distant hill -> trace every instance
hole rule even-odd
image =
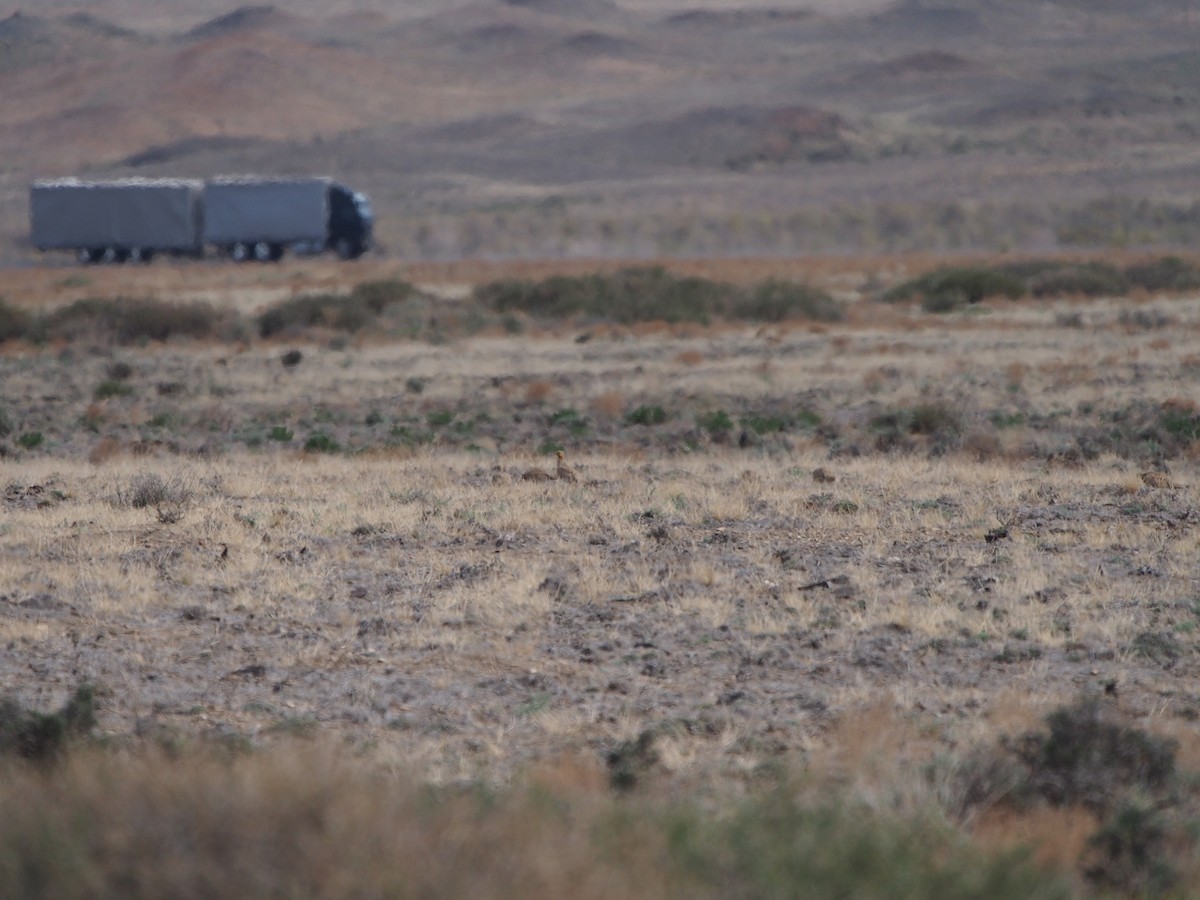
[[[372,10],[351,1],[282,0],[272,5],[99,0],[81,14],[75,5],[49,0],[35,13],[7,11],[0,21],[0,257],[27,259],[25,185],[39,176],[321,171],[341,177],[372,193],[391,252],[399,254],[514,253],[795,252],[804,250],[1067,246],[1079,241],[1178,243],[1200,235],[1193,146],[1200,120],[1200,13],[1181,2],[897,0],[739,5],[715,0],[428,0]]]

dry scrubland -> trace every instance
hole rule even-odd
[[[417,896],[789,896],[801,880],[820,892],[878,896],[1062,896],[1090,890],[1187,892],[1200,873],[1190,829],[1197,818],[1200,588],[1196,518],[1200,299],[1190,296],[986,301],[947,316],[866,299],[873,276],[836,267],[815,273],[843,299],[844,320],[753,325],[515,321],[462,337],[449,326],[466,290],[442,283],[445,325],[415,342],[310,329],[285,339],[114,345],[92,334],[37,347],[11,342],[0,360],[6,435],[0,525],[0,693],[10,698],[0,731],[30,754],[58,743],[52,716],[80,685],[95,685],[95,728],[67,716],[65,728],[92,736],[49,770],[9,761],[1,788],[0,873],[4,888],[34,894]],[[220,303],[328,288],[332,270],[291,268],[254,276],[269,283],[202,285]],[[523,473],[562,446],[577,480],[525,481]],[[158,265],[138,274],[166,295],[179,270]],[[54,286],[43,302],[66,302],[73,287],[53,272]],[[198,267],[200,280],[247,277]]]

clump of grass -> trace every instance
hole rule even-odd
[[[778,322],[793,319],[799,319],[828,322],[840,321],[844,316],[842,308],[832,296],[823,290],[801,283],[771,279],[755,286],[735,299],[729,311],[730,318],[764,322]]]
[[[347,294],[317,293],[297,296],[268,308],[257,318],[258,332],[263,338],[301,332],[309,328],[320,327],[353,333],[377,324],[384,313],[391,307],[403,304],[417,296],[415,286],[401,280],[383,280],[360,283]]]
[[[0,342],[23,338],[28,335],[33,318],[29,313],[7,302],[4,298],[0,296]]]
[[[16,755],[30,760],[45,761],[56,760],[71,742],[87,736],[96,724],[94,688],[88,683],[79,686],[61,709],[51,714],[25,708],[10,698],[0,698],[0,756]]]
[[[983,266],[968,267],[944,267],[909,280],[888,290],[882,297],[883,302],[896,303],[919,300],[924,310],[932,312],[946,312],[995,297],[1018,299],[1026,294],[1026,285],[1019,277],[999,269]]]
[[[99,383],[93,391],[93,397],[97,400],[123,396],[127,396],[133,393],[133,388],[124,381],[108,378]]]
[[[318,431],[310,435],[303,445],[305,451],[311,453],[336,453],[341,451],[341,445],[333,438],[324,432]]]
[[[1065,264],[1048,268],[1028,279],[1029,293],[1035,297],[1080,295],[1088,297],[1123,296],[1129,292],[1130,282],[1119,269],[1106,263],[1089,262],[1078,264]]]
[[[696,418],[697,425],[712,434],[718,434],[732,430],[734,424],[732,419],[724,409],[719,409],[700,414]]]
[[[35,449],[43,444],[44,440],[44,436],[42,432],[38,431],[32,431],[23,433],[17,437],[16,442],[22,449],[29,450]]]
[[[628,424],[633,424],[647,426],[655,425],[664,423],[668,417],[666,411],[659,405],[642,404],[626,413],[625,419]]]
[[[94,339],[98,336],[107,336],[117,344],[124,345],[150,341],[165,341],[172,338],[206,339],[218,336],[227,324],[228,315],[203,302],[169,303],[152,298],[84,298],[48,314],[31,325],[28,336],[38,340],[61,339],[69,340]]]
[[[1131,265],[1125,268],[1124,275],[1127,281],[1133,286],[1142,288],[1148,291],[1173,292],[1194,290],[1200,287],[1200,268],[1177,256],[1166,256],[1155,260]]]
[[[834,299],[822,290],[794,282],[770,280],[748,289],[699,277],[675,275],[660,267],[627,268],[616,273],[552,277],[541,281],[503,280],[479,286],[473,295],[479,303],[499,313],[522,313],[549,318],[582,316],[626,323],[653,321],[707,323],[716,318],[774,322],[795,318],[831,321],[840,319],[843,311]]]
[[[117,489],[114,503],[118,506],[137,509],[154,508],[164,523],[178,521],[182,518],[183,514],[195,499],[195,491],[189,484],[178,477],[167,479],[153,473],[143,473],[133,477],[126,487]]]
[[[614,274],[596,274],[580,276],[556,276],[541,281],[503,280],[479,286],[473,295],[480,303],[500,313],[521,312],[531,315],[555,318],[582,315],[627,323],[652,320],[707,322],[732,288],[726,285],[700,278],[674,276],[661,267],[628,268]]]

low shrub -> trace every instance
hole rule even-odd
[[[59,711],[51,713],[43,713],[25,708],[10,698],[0,698],[0,755],[16,755],[30,760],[49,761],[58,757],[71,741],[88,736],[96,724],[94,688],[87,683],[76,688],[72,696]]]
[[[625,417],[627,423],[647,426],[661,424],[667,420],[667,414],[661,406],[655,405],[641,405],[628,412]]]
[[[173,338],[203,339],[217,337],[227,322],[227,316],[205,302],[169,303],[151,298],[85,298],[51,312],[33,324],[30,333],[37,340],[59,339],[74,340],[106,336],[118,344],[125,345],[149,340],[164,341]]]
[[[311,453],[336,453],[341,450],[341,446],[337,441],[327,434],[323,432],[315,432],[305,441],[304,450]]]
[[[1028,290],[1033,297],[1040,297],[1080,295],[1088,297],[1123,296],[1129,292],[1130,283],[1121,271],[1106,263],[1090,262],[1078,264],[1066,264],[1046,269],[1028,280]]]
[[[1124,273],[1126,280],[1133,286],[1142,288],[1148,291],[1170,292],[1200,289],[1200,268],[1177,256],[1166,256],[1153,261],[1131,265],[1125,268]]]
[[[29,313],[8,303],[5,299],[0,298],[0,342],[25,338],[28,334],[33,318]]]
[[[887,291],[882,297],[883,302],[895,303],[919,300],[924,310],[932,312],[945,312],[994,297],[1017,299],[1026,294],[1026,286],[1021,278],[997,268],[979,266],[975,267],[944,267],[905,282]]]
[[[557,318],[580,315],[628,323],[641,321],[706,322],[720,310],[734,288],[702,278],[676,276],[659,267],[626,268],[614,274],[596,274],[580,276],[556,276],[537,282],[518,280],[503,280],[479,286],[473,295],[478,302],[499,313],[523,312],[530,315]]]
[[[840,321],[844,316],[842,308],[834,298],[825,291],[800,283],[771,279],[757,285],[735,299],[729,311],[731,318],[765,322],[778,322],[793,319],[803,319],[828,322]]]

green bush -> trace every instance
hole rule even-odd
[[[927,312],[946,312],[993,297],[1016,299],[1026,295],[1026,285],[1020,278],[999,268],[981,267],[944,267],[905,282],[887,291],[882,298],[884,302],[895,303],[919,300]]]
[[[625,418],[627,423],[647,426],[661,424],[667,420],[667,414],[661,406],[655,405],[640,405],[627,413]]]
[[[1028,284],[1029,293],[1038,298],[1058,296],[1080,295],[1089,297],[1122,296],[1129,292],[1130,283],[1118,269],[1105,263],[1091,262],[1079,264],[1065,264],[1045,270],[1029,279]]]
[[[133,391],[132,387],[123,381],[109,378],[103,381],[94,389],[93,393],[94,399],[105,399],[113,397],[124,396],[130,395]]]
[[[267,435],[268,439],[273,441],[285,443],[291,441],[294,436],[294,432],[285,426],[278,425],[271,428]]]
[[[1154,261],[1131,265],[1125,268],[1124,275],[1129,284],[1150,291],[1181,291],[1200,289],[1200,268],[1176,256],[1166,256]]]
[[[17,444],[24,449],[28,450],[32,450],[42,445],[44,438],[42,432],[37,431],[35,432],[26,432],[21,434],[17,439]]]
[[[734,301],[730,313],[732,318],[766,322],[778,322],[791,319],[804,319],[829,322],[840,321],[843,317],[843,309],[828,292],[799,283],[772,279],[759,284]]]
[[[729,415],[722,409],[700,414],[696,420],[699,427],[713,434],[729,431],[733,428],[733,422]]]
[[[96,725],[95,706],[95,693],[92,685],[84,684],[76,689],[72,696],[60,710],[54,713],[42,713],[24,708],[10,698],[0,698],[0,755],[17,755],[31,760],[46,761],[56,758],[72,740],[87,736]]]
[[[360,301],[376,315],[381,314],[388,306],[406,301],[417,295],[417,289],[411,283],[398,279],[365,281],[352,288],[351,297],[356,301]]]
[[[38,339],[93,339],[99,335],[107,335],[122,345],[150,340],[161,341],[176,337],[203,339],[217,336],[227,318],[208,303],[198,302],[174,304],[150,298],[119,298],[85,298],[50,313],[33,325],[32,332]]]
[[[330,436],[322,432],[314,432],[306,441],[304,445],[304,451],[312,453],[338,453],[341,449],[340,444]]]
[[[33,317],[25,311],[8,303],[4,298],[0,298],[0,342],[27,337]]]
[[[626,269],[614,274],[597,274],[582,276],[557,276],[538,282],[508,280],[480,286],[475,294],[477,300],[498,312],[524,312],[531,315],[556,318],[577,315],[608,319],[624,323],[653,320],[706,322],[716,313],[731,287],[701,278],[676,276],[659,267]]]
[[[376,318],[364,299],[351,296],[324,293],[301,295],[282,302],[264,311],[258,318],[258,328],[260,336],[266,338],[281,334],[288,334],[317,326],[352,332],[360,330]]]

